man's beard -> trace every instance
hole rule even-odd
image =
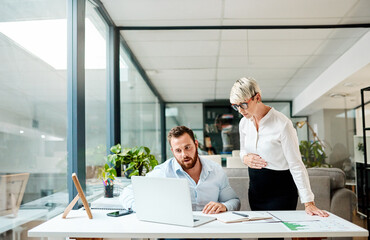
[[[198,160],[198,150],[196,149],[195,155],[192,157],[194,158],[188,157],[185,159],[187,160],[191,159],[191,161],[185,164],[181,161],[177,159],[176,159],[178,163],[179,163],[183,170],[188,170],[193,168]]]

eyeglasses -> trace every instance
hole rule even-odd
[[[241,105],[236,104],[232,104],[231,107],[236,111],[238,111],[238,108],[243,108],[241,109],[246,110],[248,107],[249,102],[254,98],[254,96],[257,96],[255,95],[252,97],[246,102],[239,104]]]

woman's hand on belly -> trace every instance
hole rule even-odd
[[[267,166],[267,162],[258,155],[256,154],[250,153],[246,155],[244,155],[243,159],[243,163],[247,165],[247,166],[251,168],[260,169]]]

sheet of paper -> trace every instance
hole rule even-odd
[[[326,221],[320,220],[310,221],[292,222],[294,221],[288,222],[283,222],[286,228],[287,228],[292,231],[313,231],[317,232],[318,231],[322,232],[339,231],[343,231],[347,230],[349,231],[353,229],[348,226],[335,219],[332,220]]]
[[[217,218],[217,220],[227,223],[238,222],[249,221],[253,221],[262,219],[268,217],[266,218],[271,218],[271,216],[267,215],[265,216],[262,214],[256,212],[242,211],[236,212],[243,214],[248,215],[248,217],[245,217],[234,213],[230,211],[226,212],[218,214],[213,214],[211,215]]]
[[[305,211],[298,211],[294,212],[290,211],[274,211],[272,212],[267,212],[272,216],[276,218],[278,219],[276,220],[281,220],[287,222],[292,221],[296,222],[305,221],[309,221],[320,220],[321,217],[317,216],[312,216],[308,215]]]

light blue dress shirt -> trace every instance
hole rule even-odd
[[[201,211],[210,201],[219,202],[225,205],[228,211],[240,210],[240,201],[234,190],[233,190],[229,184],[228,178],[220,165],[212,160],[204,159],[199,155],[202,166],[199,182],[197,183],[184,171],[175,158],[168,159],[166,162],[157,166],[145,176],[150,177],[179,178],[184,178],[188,180],[190,189],[192,202],[194,211]],[[125,209],[131,208],[135,211],[135,205],[132,187],[131,184],[124,189],[120,195],[120,201]]]

